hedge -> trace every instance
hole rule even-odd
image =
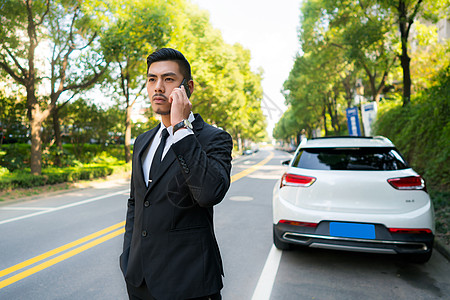
[[[42,175],[31,175],[29,170],[18,171],[0,176],[0,191],[11,190],[19,188],[30,188],[39,186],[57,184],[67,182],[75,182],[81,180],[90,180],[96,178],[105,177],[114,173],[130,170],[130,164],[121,163],[115,165],[93,164],[80,167],[54,168],[47,168],[42,170]]]
[[[86,164],[91,163],[98,157],[112,157],[119,161],[125,159],[124,150],[124,145],[111,145],[107,146],[95,144],[82,144],[76,145],[68,144],[64,144],[62,152],[55,146],[49,147],[43,145],[42,164],[43,168],[52,167],[58,155],[63,167],[75,166],[81,164]],[[10,171],[19,170],[30,167],[30,163],[31,145],[27,144],[3,144],[0,148],[0,166],[5,167]]]

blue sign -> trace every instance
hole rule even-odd
[[[357,107],[354,107],[346,109],[348,127],[349,135],[352,136],[361,136],[361,132],[359,118],[358,108]]]

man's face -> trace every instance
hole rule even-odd
[[[151,101],[151,105],[154,112],[161,115],[166,115],[170,114],[171,103],[169,103],[169,97],[173,89],[179,87],[183,79],[183,75],[180,72],[178,63],[171,61],[159,61],[151,64],[148,71],[147,82],[147,90],[149,98]]]

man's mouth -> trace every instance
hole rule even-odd
[[[166,96],[159,94],[155,94],[152,98],[153,102],[158,103],[167,102],[167,100],[168,100]]]

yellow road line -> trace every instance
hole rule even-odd
[[[88,243],[53,258],[4,280],[0,282],[0,289],[38,272],[93,247],[124,233],[125,231],[124,226],[126,221],[123,221],[70,243],[54,249],[45,253],[8,268],[0,271],[0,277],[2,277],[41,261],[64,251],[70,249],[86,242]],[[234,182],[254,172],[273,158],[274,154],[272,151],[267,158],[245,170],[231,177],[231,182]],[[113,230],[116,230],[108,234],[105,234]]]
[[[99,231],[82,238],[75,241],[54,249],[45,253],[35,257],[13,266],[6,269],[0,271],[0,277],[7,275],[14,272],[45,259],[61,252],[79,245],[86,242],[90,240],[98,237],[106,233],[116,229],[125,225],[125,221],[116,224]]]
[[[67,252],[47,261],[20,273],[0,282],[0,289],[31,275],[58,263],[64,260],[95,246],[126,232],[124,228],[121,228],[117,230],[104,236],[92,241],[72,250]]]
[[[254,172],[258,169],[263,165],[270,161],[273,158],[274,154],[272,151],[267,158],[249,168],[244,170],[239,173],[232,176],[231,178],[231,182],[233,182],[238,180]]]

